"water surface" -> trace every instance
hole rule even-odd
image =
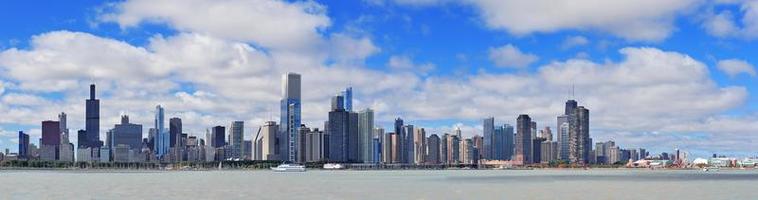
[[[313,170],[303,173],[276,173],[269,171],[56,171],[0,171],[0,199],[295,199],[758,199],[758,170],[723,170],[715,172],[672,170],[612,170],[595,169],[591,170],[472,170],[406,171],[325,171]]]

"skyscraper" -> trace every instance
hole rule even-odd
[[[139,151],[142,147],[142,125],[130,123],[128,116],[124,115],[122,119],[120,124],[116,124],[112,130],[113,132],[112,140],[113,144],[111,145],[115,146],[123,144],[128,146],[130,150]]]
[[[298,141],[299,130],[301,123],[301,75],[294,73],[287,73],[282,76],[283,85],[282,86],[282,91],[280,127],[280,132],[282,135],[282,142],[285,144],[281,144],[282,150],[280,151],[282,160],[292,162],[296,162],[298,157],[297,154]]]
[[[379,162],[373,159],[374,145],[373,146],[374,132],[374,111],[369,108],[363,110],[358,113],[359,122],[358,126],[359,130],[359,134],[361,153],[361,158],[364,162],[369,163]],[[346,90],[346,94],[350,94],[353,89],[349,88]]]
[[[231,123],[231,124],[229,132],[229,141],[231,148],[231,153],[232,158],[243,158],[244,152],[243,153],[244,129],[244,122],[242,121],[235,121]]]
[[[326,129],[328,137],[328,155],[327,160],[335,162],[362,162],[361,157],[361,148],[359,128],[358,113],[348,112],[341,107],[338,106],[334,107],[335,109],[329,112],[328,120]]]
[[[24,133],[23,131],[19,131],[18,134],[18,158],[21,159],[29,159],[29,151],[28,153],[29,147],[29,135]]]
[[[492,160],[499,160],[498,152],[495,146],[497,142],[495,137],[496,131],[494,125],[494,117],[490,117],[483,120],[483,146],[481,152],[483,159]]]
[[[225,145],[225,127],[223,126],[215,126],[210,130],[212,130],[211,135],[213,142],[211,146],[215,148],[223,148]]]
[[[170,147],[170,138],[169,133],[166,132],[165,125],[164,109],[161,105],[157,105],[156,107],[154,123],[157,137],[155,141],[155,147],[156,151],[155,153],[158,158],[162,158],[168,151]]]
[[[589,110],[582,106],[578,106],[571,114],[569,118],[570,122],[569,137],[569,162],[581,165],[588,164],[589,158],[589,152],[591,148],[590,144],[589,131]]]
[[[99,99],[96,99],[96,91],[95,84],[90,84],[90,98],[86,100],[86,119],[85,123],[86,135],[86,147],[94,148],[98,148],[102,145],[99,138],[99,131],[100,127],[99,124],[100,114]]]
[[[260,137],[256,138],[256,142],[255,146],[256,150],[256,160],[278,160],[277,152],[276,139],[277,133],[279,130],[279,128],[275,121],[268,121],[261,127],[260,132]]]
[[[423,164],[427,161],[425,161],[426,157],[426,133],[424,128],[416,128],[413,135],[414,141],[414,158],[415,164]]]
[[[180,136],[182,133],[182,122],[180,118],[173,117],[175,118],[169,118],[169,147],[172,148],[176,148],[178,147],[180,142],[179,141]]]
[[[409,124],[403,126],[401,135],[403,142],[403,163],[407,164],[411,164],[415,163],[414,134],[414,126]]]
[[[439,164],[440,162],[440,138],[435,134],[433,134],[428,137],[427,142],[427,147],[426,154],[427,152],[426,159],[426,163],[431,164]]]
[[[405,141],[402,134],[403,130],[404,121],[400,118],[399,117],[395,119],[394,126],[395,132],[393,133],[397,134],[397,142],[398,143],[392,144],[397,146],[398,148],[398,152],[392,152],[397,154],[397,158],[399,162],[405,162],[405,159],[404,159],[407,154],[405,153],[406,151]]]
[[[557,124],[558,150],[558,159],[566,161],[570,160],[569,159],[569,131],[570,127],[569,120],[569,116],[567,115],[557,116]]]
[[[504,140],[503,138],[504,143],[503,147],[504,151],[504,154],[502,158],[505,160],[512,160],[514,155],[514,148],[515,144],[514,133],[514,127],[508,124],[504,124],[503,127],[503,134]]]
[[[40,159],[42,160],[49,161],[58,160],[59,156],[59,149],[61,137],[60,125],[58,121],[43,121],[41,126],[42,135],[40,147],[41,152],[40,153]]]
[[[345,91],[344,91],[342,95],[344,98],[344,109],[349,112],[351,112],[353,111],[352,102],[352,95],[353,97],[352,87],[347,87]]]
[[[532,153],[531,122],[531,118],[525,114],[521,114],[517,119],[517,129],[515,143],[515,157],[517,161],[521,161],[525,164],[530,164],[533,162]]]

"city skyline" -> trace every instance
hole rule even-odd
[[[450,133],[459,126],[466,138],[483,134],[482,119],[493,117],[495,127],[505,124],[516,125],[518,114],[527,114],[538,124],[537,130],[549,125],[558,139],[563,137],[555,118],[563,113],[565,100],[575,99],[591,111],[592,121],[589,132],[595,143],[612,139],[620,146],[659,152],[679,148],[704,157],[714,153],[739,156],[754,156],[757,150],[758,110],[755,94],[757,82],[751,54],[756,48],[748,30],[735,35],[713,33],[705,21],[694,25],[685,23],[688,14],[667,15],[689,9],[713,9],[714,13],[732,12],[742,14],[738,7],[749,3],[677,6],[640,21],[671,28],[664,32],[640,33],[611,32],[605,24],[561,24],[543,29],[500,21],[488,14],[484,4],[461,5],[455,2],[413,3],[406,1],[366,1],[338,3],[320,1],[305,3],[270,1],[272,12],[238,20],[206,16],[240,30],[186,23],[191,16],[171,12],[161,13],[142,12],[146,2],[126,1],[107,5],[103,2],[65,5],[58,9],[76,8],[66,12],[49,7],[54,20],[38,17],[27,20],[43,27],[29,27],[2,19],[0,24],[12,31],[0,34],[0,109],[6,115],[0,116],[0,148],[16,149],[18,132],[23,130],[34,144],[42,135],[40,121],[53,120],[63,111],[67,114],[70,142],[79,141],[75,130],[88,129],[84,135],[105,140],[108,128],[120,122],[122,114],[127,114],[131,123],[143,125],[143,129],[154,127],[155,105],[165,107],[165,123],[172,117],[181,118],[184,132],[200,137],[212,126],[228,126],[235,121],[244,121],[244,138],[253,138],[257,127],[268,121],[280,121],[281,109],[280,78],[286,71],[302,74],[302,122],[310,127],[320,127],[329,115],[331,98],[349,87],[350,109],[356,111],[371,108],[378,127],[394,133],[394,119],[400,117],[407,124],[425,128],[426,135]],[[97,100],[97,125],[87,126],[84,99]],[[298,28],[291,30],[268,24],[250,25],[255,17]],[[429,18],[428,14],[438,14],[449,20],[450,26]],[[443,50],[424,38],[445,39]],[[684,41],[710,40],[721,43],[680,44]],[[97,98],[86,88],[92,83],[98,84]],[[259,7],[239,0],[237,7],[252,8]],[[25,3],[14,3],[3,9],[23,8]],[[344,5],[360,9],[354,12],[345,11]],[[221,2],[203,2],[207,6],[220,6]],[[472,40],[469,46],[453,39]],[[637,22],[634,17],[615,22]],[[417,40],[418,47],[402,44]],[[399,30],[392,30],[390,24],[400,24]],[[446,9],[453,9],[457,14],[444,14]],[[142,130],[143,138],[150,133]]]

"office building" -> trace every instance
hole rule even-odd
[[[440,137],[435,134],[431,134],[426,141],[426,156],[425,163],[428,164],[439,164],[440,162]]]
[[[483,120],[483,145],[481,153],[483,159],[492,160],[500,160],[501,155],[499,155],[500,151],[499,152],[497,148],[498,144],[500,138],[496,138],[496,130],[494,124],[494,117],[490,117]]]
[[[425,161],[426,151],[426,133],[424,128],[418,128],[414,130],[413,138],[414,144],[413,150],[414,148],[414,164],[423,164],[427,161]]]
[[[100,131],[100,112],[99,99],[96,99],[96,91],[95,84],[90,84],[90,98],[86,100],[86,120],[85,122],[86,138],[84,146],[91,148],[99,148],[102,146],[102,142],[100,140],[99,129]]]
[[[279,128],[275,121],[268,121],[261,127],[258,138],[256,137],[255,147],[256,151],[255,160],[279,160],[278,154],[277,139],[277,135]]]
[[[299,130],[301,123],[301,75],[294,73],[288,73],[283,75],[282,80],[283,83],[282,88],[282,97],[280,115],[281,113],[280,124],[281,141],[280,148],[281,146],[280,155],[282,160],[292,162],[296,162],[298,157],[297,154],[297,149],[299,146],[298,141]]]
[[[333,162],[363,162],[361,159],[361,146],[360,139],[358,115],[357,113],[349,112],[338,106],[333,106],[334,110],[329,112],[328,120],[326,129],[328,137],[328,155],[326,159]]]
[[[24,133],[23,131],[19,131],[18,134],[18,158],[23,160],[28,159],[30,158],[29,149],[29,135]]]
[[[371,163],[378,162],[378,160],[374,160],[374,149],[375,145],[373,145],[374,133],[374,111],[370,107],[359,112],[358,115],[359,125],[358,123],[360,145],[361,153],[361,159],[366,163]],[[348,104],[347,95],[352,93],[352,88],[348,88],[345,93],[346,97],[346,108]],[[346,111],[351,112],[347,108]]]
[[[569,133],[569,162],[581,165],[588,164],[589,156],[589,152],[591,148],[590,144],[589,131],[589,110],[582,106],[578,106],[571,114],[569,118],[570,122]]]
[[[131,150],[137,152],[139,152],[142,148],[142,125],[130,123],[128,116],[125,115],[121,117],[121,124],[116,124],[112,130],[112,138],[109,147],[113,148],[114,151],[119,148],[115,148],[122,145],[127,148],[125,151]],[[114,154],[114,160],[116,157]]]
[[[42,135],[41,140],[40,151],[40,159],[46,161],[53,161],[58,160],[59,156],[59,149],[61,142],[60,143],[61,138],[60,123],[57,121],[53,121],[47,120],[49,121],[43,121],[41,127]]]
[[[532,142],[533,138],[531,138],[531,119],[528,115],[522,114],[517,119],[517,123],[515,143],[515,160],[516,160],[524,164],[530,164],[533,162],[532,153]]]
[[[165,124],[165,120],[164,109],[161,105],[157,105],[155,109],[154,129],[156,130],[157,136],[155,140],[155,153],[158,158],[161,158],[168,153],[170,146],[170,141],[171,139],[169,133],[166,132]]]
[[[324,132],[319,130],[318,128],[310,129],[306,128],[304,138],[305,136],[305,148],[301,153],[305,154],[304,162],[318,162],[324,160],[324,144],[325,136]]]
[[[235,121],[231,123],[229,130],[229,142],[231,150],[231,158],[238,159],[242,159],[244,154],[244,148],[243,144],[244,138],[244,122],[242,121]]]

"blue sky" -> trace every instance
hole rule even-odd
[[[44,2],[8,1],[0,8],[0,78],[0,113],[0,147],[15,150],[15,131],[32,132],[32,141],[39,137],[39,121],[55,118],[59,112],[68,112],[70,129],[83,128],[83,107],[87,84],[98,83],[103,106],[102,132],[118,121],[118,114],[129,114],[133,121],[150,126],[154,104],[164,104],[169,115],[183,117],[191,134],[201,135],[208,126],[229,124],[233,120],[245,120],[249,127],[256,127],[276,114],[280,74],[289,71],[300,72],[304,78],[304,122],[317,128],[326,118],[329,96],[349,85],[356,89],[356,108],[375,108],[379,125],[389,127],[392,119],[399,117],[440,134],[459,126],[469,135],[480,133],[481,119],[493,115],[499,123],[514,123],[517,114],[531,114],[540,125],[555,128],[555,121],[571,85],[576,85],[576,99],[592,111],[592,136],[597,141],[613,139],[623,147],[642,147],[661,152],[681,148],[698,155],[716,153],[741,156],[756,154],[758,135],[758,78],[755,71],[758,31],[758,3],[747,1],[713,1],[683,0],[606,2],[592,9],[592,1],[570,1],[575,5],[560,6],[553,1],[419,0],[304,1],[241,0],[218,2],[199,0],[189,4],[171,0],[154,3],[138,1],[106,1]]]

